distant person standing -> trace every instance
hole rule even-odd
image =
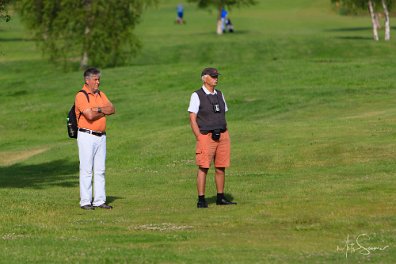
[[[225,118],[225,114],[228,110],[226,102],[221,91],[215,89],[218,83],[218,78],[219,74],[216,68],[205,68],[200,75],[203,83],[202,87],[192,94],[188,110],[190,118],[190,124],[193,132],[196,138],[196,164],[198,165],[197,184],[198,197],[197,208],[207,208],[208,205],[205,199],[205,194],[206,176],[212,161],[214,161],[215,171],[215,180],[217,192],[216,205],[228,205],[237,204],[226,199],[224,195],[225,175],[225,168],[229,167],[230,163],[230,139]]]
[[[80,208],[87,210],[92,210],[96,208],[111,209],[113,207],[106,204],[105,183],[106,136],[106,116],[111,115],[115,113],[115,108],[104,93],[99,90],[100,80],[101,74],[99,70],[95,68],[89,68],[84,73],[84,77],[85,83],[82,89],[86,94],[80,92],[76,95],[75,102],[76,115],[78,117],[78,134],[77,139],[78,143],[80,166]],[[94,192],[94,198],[92,201],[92,189]],[[94,189],[92,186],[92,177],[94,184]]]
[[[177,7],[177,18],[176,22],[179,24],[184,24],[185,22],[183,18],[184,14],[184,8],[182,4],[180,3]]]
[[[221,13],[221,29],[224,34],[226,31],[226,22],[228,13],[225,8],[222,8]]]

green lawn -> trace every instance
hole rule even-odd
[[[394,263],[396,259],[396,163],[396,109],[394,105],[396,93],[396,44],[394,40],[388,43],[371,41],[370,17],[348,17],[336,15],[327,0],[260,0],[258,6],[231,10],[230,16],[237,32],[218,37],[215,33],[215,12],[199,10],[192,4],[185,4],[186,25],[175,25],[177,0],[170,0],[145,13],[136,31],[143,44],[143,49],[127,66],[103,70],[101,86],[117,109],[117,114],[108,118],[107,159],[107,196],[114,210],[83,211],[79,208],[78,159],[76,141],[67,138],[65,120],[75,94],[82,87],[82,71],[67,71],[48,63],[15,15],[10,23],[0,23],[0,192],[2,209],[0,213],[0,263]],[[207,181],[208,210],[196,209],[196,195],[194,153],[195,140],[189,125],[187,109],[191,93],[200,87],[200,71],[207,66],[217,67],[222,74],[218,88],[224,92],[229,108],[227,119],[232,140],[232,165],[227,171],[226,194],[238,202],[237,206],[219,207],[214,204],[215,191],[212,168]],[[349,250],[341,249],[349,236]],[[371,249],[369,254],[355,243]]]

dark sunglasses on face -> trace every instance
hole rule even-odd
[[[217,79],[218,77],[218,75],[211,75],[210,74],[211,78]]]

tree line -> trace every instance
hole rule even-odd
[[[381,13],[383,13],[384,19],[385,37],[384,37],[386,41],[389,41],[391,37],[390,16],[390,11],[393,6],[394,0],[330,0],[337,8],[343,8],[349,10],[347,11],[356,12],[360,10],[368,10],[371,19],[373,38],[375,41],[379,41],[378,29],[380,29],[381,25],[379,21],[379,17]]]
[[[83,69],[91,65],[99,67],[111,67],[125,64],[140,49],[142,45],[138,38],[133,32],[140,20],[144,11],[148,8],[157,5],[160,0],[118,0],[114,1],[104,0],[0,0],[0,20],[10,21],[7,7],[11,4],[20,17],[22,22],[33,35],[43,52],[53,62],[66,66],[74,62],[79,63],[79,67]],[[212,6],[218,9],[235,6],[239,7],[254,4],[256,0],[186,0],[190,2],[195,2],[199,8],[208,8]]]
[[[113,1],[107,0],[0,0],[0,21],[9,21],[10,17],[7,7],[11,4],[20,17],[22,22],[31,32],[44,53],[51,61],[65,65],[75,62],[79,63],[80,68],[84,69],[90,65],[101,67],[111,67],[125,64],[141,48],[142,44],[134,33],[134,29],[139,23],[143,13],[148,8],[157,5],[160,0],[117,0]],[[379,12],[383,12],[385,20],[385,40],[390,40],[390,24],[389,13],[393,4],[393,0],[330,0],[334,5],[352,10],[369,10],[373,29],[373,38],[379,41],[378,30],[380,26],[378,16]],[[187,0],[189,2],[194,3],[200,8],[214,8],[217,13],[217,34],[223,33],[218,29],[221,25],[221,12],[223,8],[242,7],[257,4],[257,0]]]

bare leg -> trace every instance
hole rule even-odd
[[[217,192],[217,199],[216,204],[219,205],[235,205],[236,203],[230,201],[224,197],[224,193],[225,177],[225,168],[217,167],[216,168],[216,172],[215,177]]]
[[[205,194],[205,188],[206,180],[206,176],[208,172],[208,168],[203,168],[199,167],[197,175],[197,187],[198,195],[200,196]]]
[[[225,168],[221,167],[216,167],[215,175],[215,179],[217,191],[217,193],[224,193],[225,179]]]

